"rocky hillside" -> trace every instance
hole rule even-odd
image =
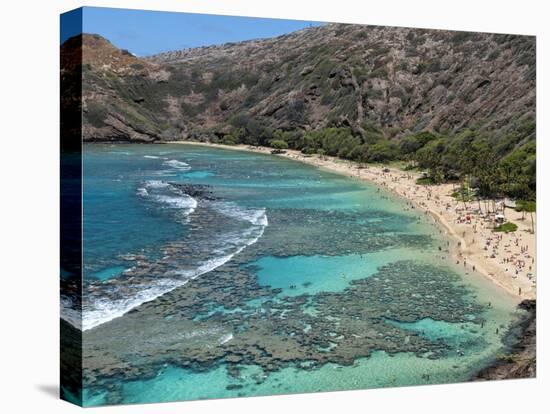
[[[475,130],[492,139],[507,139],[511,150],[534,138],[535,102],[535,37],[354,25],[331,24],[306,29],[274,38],[176,51],[139,59],[97,35],[82,35],[83,138],[88,141],[146,141],[188,139],[220,139],[246,126],[246,133],[270,137],[274,131],[315,130],[331,126],[349,128],[364,144],[382,138],[396,141],[418,131],[428,131],[451,137],[467,129]],[[62,56],[76,56],[71,48],[75,42],[70,40],[62,46]],[[69,71],[74,60],[67,58],[62,62],[62,70]]]

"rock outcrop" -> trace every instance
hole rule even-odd
[[[513,344],[510,349],[510,352],[506,355],[501,355],[491,366],[484,368],[471,379],[477,381],[528,378],[536,378],[536,300],[523,300],[517,307],[527,312],[526,316],[514,326],[512,326],[505,339]]]

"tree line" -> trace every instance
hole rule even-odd
[[[299,150],[305,154],[313,154],[333,156],[362,163],[388,163],[398,161],[405,162],[406,168],[424,171],[423,184],[436,184],[444,182],[459,182],[465,194],[474,188],[478,198],[493,199],[503,197],[526,201],[534,201],[536,197],[536,144],[534,139],[504,138],[497,140],[471,130],[467,130],[451,136],[425,131],[413,134],[397,139],[388,139],[377,129],[363,125],[363,135],[359,135],[349,126],[331,126],[315,130],[305,130],[299,129],[287,130],[273,129],[246,115],[237,115],[230,120],[231,132],[220,138],[219,142],[230,145],[238,143],[271,147],[278,150],[291,149]],[[534,132],[534,124],[527,127]]]

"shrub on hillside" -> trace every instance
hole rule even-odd
[[[283,140],[279,139],[275,139],[271,141],[270,142],[270,146],[275,149],[278,149],[282,150],[284,149],[288,149],[288,143]]]
[[[221,142],[222,144],[227,145],[235,145],[237,142],[236,138],[233,135],[229,134],[227,135],[225,135]]]
[[[394,160],[398,159],[399,155],[399,150],[396,144],[388,140],[382,140],[369,147],[368,152],[368,162],[385,162]]]

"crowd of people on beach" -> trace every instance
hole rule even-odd
[[[471,265],[473,271],[480,270],[474,253],[477,247],[485,251],[484,258],[498,264],[504,273],[514,280],[521,278],[528,280],[534,290],[536,285],[534,256],[529,250],[529,244],[524,241],[523,231],[516,231],[508,233],[494,233],[498,216],[505,212],[503,202],[496,207],[501,211],[494,211],[484,210],[478,201],[460,201],[452,197],[452,185],[444,186],[447,193],[433,190],[432,186],[416,184],[416,176],[398,171],[392,171],[388,169],[371,168],[359,170],[358,175],[371,180],[384,187],[410,200],[405,209],[414,208],[415,204],[424,210],[427,215],[429,211],[444,224],[448,232],[454,233],[459,239],[454,254],[457,259],[457,264],[461,263],[466,267]],[[523,290],[518,286],[517,292],[520,296]],[[491,272],[486,271],[489,276],[494,276]]]

